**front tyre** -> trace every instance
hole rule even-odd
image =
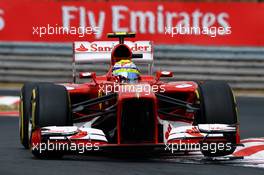
[[[219,81],[206,81],[199,84],[200,111],[197,117],[196,122],[198,124],[219,124],[238,125],[237,113],[236,104],[234,96],[230,87],[227,83]],[[235,150],[235,146],[232,146],[231,149],[217,150],[213,152],[210,150],[201,150],[204,155],[210,157],[223,156],[232,154]],[[228,133],[223,135],[228,141],[232,145],[236,144],[236,134]]]
[[[68,93],[65,87],[61,85],[49,84],[39,84],[33,89],[32,96],[31,110],[32,114],[32,129],[33,131],[42,127],[53,126],[73,126],[71,111],[71,107]],[[40,152],[36,150],[32,150],[33,155],[39,158],[58,158],[62,157],[62,154],[56,151],[57,150],[45,152],[40,153]]]

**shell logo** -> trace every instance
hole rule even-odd
[[[176,88],[183,88],[192,87],[192,85],[190,84],[179,84],[181,85],[176,85]]]

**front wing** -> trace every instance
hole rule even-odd
[[[200,151],[202,145],[207,144],[223,144],[229,147],[236,146],[235,143],[229,143],[228,139],[225,135],[237,133],[237,127],[232,125],[220,124],[202,124],[195,126],[182,126],[173,128],[169,133],[167,140],[162,143],[149,143],[117,144],[109,143],[103,131],[99,129],[90,128],[82,126],[83,127],[71,126],[60,127],[54,126],[39,128],[32,132],[31,147],[32,152],[40,154],[47,152],[80,153],[101,152],[108,151],[113,152],[117,151],[124,152],[136,152],[141,153],[153,152],[176,153],[183,152]]]

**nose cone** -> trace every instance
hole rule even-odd
[[[152,99],[156,99],[155,92],[153,92],[152,86],[151,86],[148,84],[124,84],[117,87],[116,86],[117,93],[118,91],[118,96],[121,98],[137,98]]]

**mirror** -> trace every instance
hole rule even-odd
[[[80,72],[79,75],[80,80],[81,79],[90,78],[96,77],[96,73],[94,72]]]
[[[156,74],[156,78],[157,82],[161,77],[173,77],[173,72],[169,71],[157,71]]]

